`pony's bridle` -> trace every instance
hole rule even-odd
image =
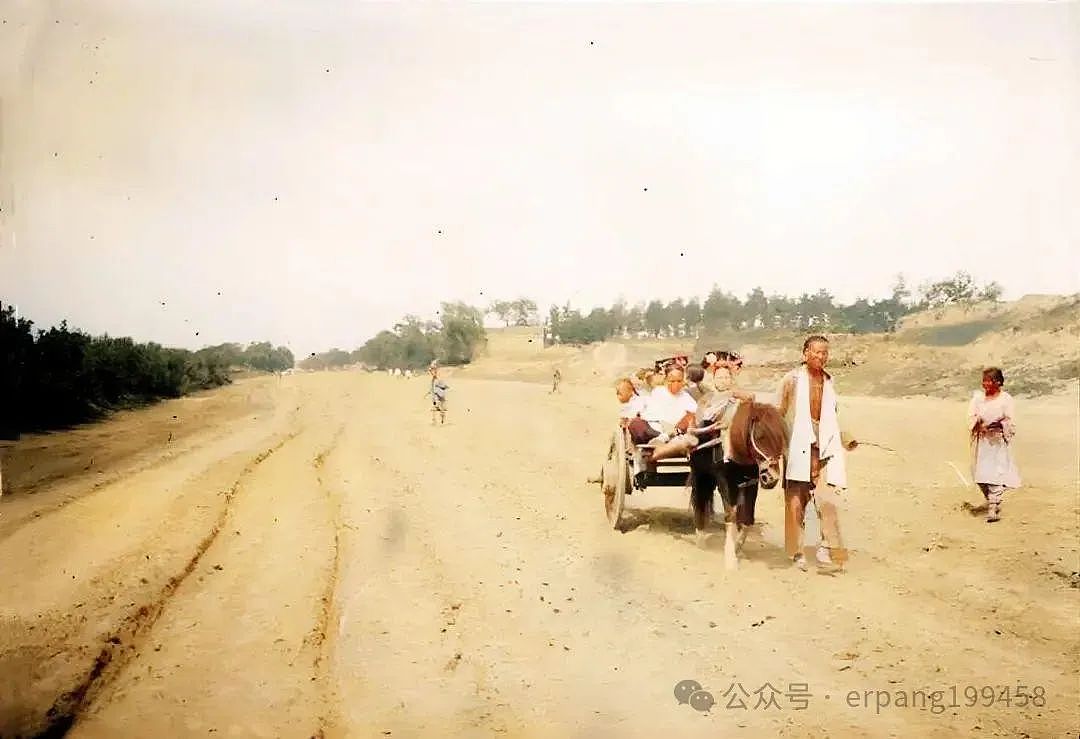
[[[763,451],[757,443],[754,432],[754,422],[752,420],[749,428],[750,442],[754,452],[761,458],[757,465],[758,473],[759,483],[767,489],[771,489],[777,484],[782,473],[774,473],[772,468],[775,465],[779,471],[783,451],[775,458],[768,455]]]
[[[759,467],[767,467],[779,462],[779,457],[775,458],[775,459],[766,454],[759,446],[756,441],[756,436],[754,432],[754,426],[757,421],[751,421],[749,429],[749,434],[751,446],[761,459],[759,462]]]

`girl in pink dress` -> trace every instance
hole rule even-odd
[[[1010,444],[1015,434],[1014,403],[1012,396],[1003,390],[1004,376],[999,368],[994,367],[984,370],[982,380],[982,391],[974,391],[969,407],[969,426],[974,454],[973,465],[973,480],[980,488],[988,502],[987,523],[1000,520],[1000,510],[1005,489],[1014,489],[1020,486],[1020,477],[1013,458]]]

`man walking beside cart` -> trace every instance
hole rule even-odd
[[[807,567],[803,546],[806,506],[813,498],[819,519],[822,539],[815,556],[819,564],[829,567],[841,565],[847,559],[841,536],[838,515],[843,493],[847,486],[845,453],[858,447],[854,439],[843,441],[837,414],[837,396],[832,377],[825,369],[829,356],[829,343],[825,337],[817,335],[808,338],[803,345],[804,363],[783,377],[778,395],[780,412],[788,421],[791,433],[785,469],[785,548],[794,565],[804,571]]]

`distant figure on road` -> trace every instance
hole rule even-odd
[[[558,392],[562,377],[559,369],[555,367],[553,374],[553,384],[551,392],[552,393]]]
[[[448,387],[438,376],[437,370],[432,369],[431,373],[432,377],[431,386],[427,394],[430,394],[432,398],[432,425],[435,425],[437,414],[441,419],[440,423],[445,424],[446,408],[446,398]]]

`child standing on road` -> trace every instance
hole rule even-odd
[[[441,419],[440,423],[445,424],[446,408],[446,395],[449,388],[438,376],[437,369],[433,368],[431,372],[432,379],[429,393],[432,397],[432,425],[435,425],[436,419],[436,413]]]
[[[1010,443],[1015,434],[1013,397],[1003,390],[1004,376],[1000,368],[992,367],[983,371],[982,390],[974,392],[969,406],[968,421],[973,449],[973,480],[979,487],[988,503],[987,523],[1000,521],[1000,509],[1005,489],[1020,487],[1020,477],[1011,453]]]

